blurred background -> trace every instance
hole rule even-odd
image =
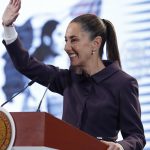
[[[45,63],[54,65],[63,68],[69,68],[69,60],[64,51],[64,36],[66,28],[70,20],[79,15],[85,13],[93,13],[103,18],[110,20],[114,25],[116,30],[121,57],[123,69],[138,80],[139,86],[139,91],[142,114],[142,120],[144,127],[147,143],[145,150],[150,150],[150,8],[150,0],[114,0],[116,1],[108,0],[54,0],[56,1],[44,0],[40,1],[34,0],[22,0],[22,6],[19,17],[15,23],[17,30],[25,48],[28,49],[29,53]],[[0,45],[0,104],[6,101],[22,88],[27,85],[30,80],[16,71],[2,43]],[[34,83],[33,85],[15,98],[9,103],[4,106],[9,112],[20,111],[36,111],[46,88],[38,84]],[[41,111],[45,111],[50,113],[60,119],[62,115],[62,96],[48,91],[45,96],[41,106]],[[9,1],[9,0],[1,0],[0,9],[0,17]],[[0,40],[2,41],[3,28],[0,25]]]

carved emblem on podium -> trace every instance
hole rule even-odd
[[[4,108],[0,107],[0,150],[11,150],[14,142],[15,136],[15,125],[12,117],[10,113],[5,110]]]

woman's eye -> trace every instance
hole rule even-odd
[[[76,39],[71,39],[71,42],[75,42],[79,40]]]

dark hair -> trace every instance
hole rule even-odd
[[[71,23],[75,22],[80,24],[83,30],[89,32],[91,40],[92,40],[97,36],[101,36],[102,40],[102,43],[100,48],[99,51],[100,58],[102,58],[103,54],[103,50],[105,42],[106,42],[106,49],[107,59],[110,60],[115,61],[116,59],[119,63],[119,64],[121,68],[121,64],[119,52],[118,48],[117,39],[114,27],[111,22],[105,19],[101,19],[95,15],[93,14],[84,14],[74,18],[71,22]]]

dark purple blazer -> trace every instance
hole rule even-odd
[[[16,41],[9,45],[6,45],[4,41],[3,42],[17,70],[32,80],[36,77],[38,77],[37,82],[46,87],[50,81],[51,84],[49,89],[54,92],[58,93],[64,96],[63,115],[62,119],[67,122],[91,135],[95,137],[101,137],[105,140],[112,141],[116,141],[117,139],[118,132],[121,131],[123,137],[123,141],[118,141],[123,147],[126,150],[142,150],[145,144],[145,139],[142,122],[141,121],[141,113],[140,106],[138,98],[138,85],[136,80],[132,77],[121,70],[117,62],[103,61],[106,68],[99,72],[89,77],[83,74],[79,75],[75,74],[72,69],[60,69],[51,65],[46,65],[40,62],[34,58],[29,56],[28,52],[22,47],[21,43],[18,38]]]

